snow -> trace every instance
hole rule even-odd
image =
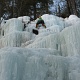
[[[13,18],[6,21],[4,20],[1,25],[0,32],[0,80],[79,80],[80,78],[80,18],[74,15],[70,15],[69,17],[64,19],[53,15],[45,14],[46,15],[42,15],[42,17],[44,20],[45,24],[47,28],[43,28],[43,25],[40,29],[36,29],[40,32],[38,33],[40,34],[36,35],[32,33],[32,29],[35,29],[36,23],[38,19],[35,20],[30,22],[29,25],[28,22],[30,21],[30,17],[26,16],[19,17],[17,18]],[[24,24],[26,24],[26,28],[24,30]]]

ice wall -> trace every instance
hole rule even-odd
[[[40,37],[36,39],[35,40],[33,43],[25,47],[30,48],[48,48],[55,49],[60,51],[60,44],[58,43],[60,43],[58,38],[59,36],[59,34],[52,34],[47,36],[43,37],[45,36],[41,37]]]
[[[24,31],[22,32],[18,31],[14,31],[16,32],[12,32],[4,36],[0,39],[0,48],[7,47],[12,47],[10,46],[15,47],[20,47],[22,43],[26,43],[25,42],[30,40],[32,36],[31,37],[31,33]]]
[[[66,28],[66,29],[63,30],[60,34],[60,39],[61,43],[60,41],[61,47],[61,53],[64,55],[68,56],[69,55],[70,56],[80,54],[80,43],[79,45],[80,41],[80,22],[78,22],[78,23]]]
[[[30,21],[30,17],[28,16],[24,16],[16,18],[26,24]]]
[[[45,29],[43,27],[40,27],[43,29],[40,29],[40,32],[44,31],[42,32],[47,32],[47,30],[46,29],[48,29],[50,31],[56,33],[54,32],[59,32],[63,30],[64,28],[65,23],[63,18],[60,18],[56,16],[47,14],[45,14],[41,16],[44,21],[47,28]],[[30,23],[26,29],[26,31],[32,32],[30,31],[34,28],[35,28],[37,20],[38,22],[38,17],[35,21],[31,22],[31,25]]]
[[[79,80],[80,78],[80,39],[80,35],[79,37],[80,31],[80,18],[79,18],[74,15],[72,15],[68,18],[64,19],[51,15],[46,14],[41,17],[44,19],[44,20],[47,27],[46,29],[43,28],[39,29],[39,35],[36,35],[32,33],[32,29],[34,28],[35,30],[36,20],[28,24],[26,23],[29,21],[29,17],[26,16],[8,20],[5,24],[3,23],[2,31],[4,30],[4,34],[3,36],[3,32],[1,32],[0,41],[0,49],[0,80]],[[28,25],[27,26],[24,32],[23,30],[24,24]],[[2,47],[7,47],[5,48]],[[19,48],[22,47],[24,48]]]
[[[80,26],[79,28],[80,22],[80,18],[76,17],[78,16],[72,15],[70,17],[64,20],[65,26],[63,29],[63,30],[60,31],[61,28],[59,27],[61,27],[59,23],[56,27],[56,25],[52,26],[53,27],[47,27],[47,29],[40,29],[39,31],[39,35],[36,36],[35,39],[30,45],[26,46],[28,48],[50,48],[59,50],[61,53],[61,55],[66,56],[70,56],[79,54],[80,50],[80,48],[79,50],[80,46],[79,42],[80,44],[79,36],[80,28],[79,30]],[[45,14],[45,19],[43,15],[42,17],[44,18],[44,20],[48,21],[47,18],[47,17]],[[48,17],[48,18],[53,19],[52,15],[51,17]],[[26,42],[27,45],[29,42],[28,40],[28,43]],[[56,23],[57,23],[56,21],[55,25]]]
[[[32,40],[32,33],[25,31],[23,31],[24,25],[24,23],[20,20],[16,18],[12,18],[12,19],[7,20],[5,24],[4,22],[4,25],[1,25],[0,34],[0,48],[7,47],[7,46],[9,47],[13,46],[11,47],[20,47],[22,43],[23,43],[30,40],[31,38]],[[22,18],[25,20],[25,17]],[[2,22],[2,24],[3,24],[3,23]]]
[[[45,14],[46,15],[42,15],[42,19],[44,20],[47,27],[51,27],[51,26],[55,27],[55,25],[58,25],[61,31],[64,27],[64,19],[63,18],[59,18],[59,17],[53,15]]]
[[[1,63],[0,68],[0,80],[27,80],[25,79],[30,80],[69,80],[67,79],[68,77],[68,70],[67,72],[68,64],[67,59],[63,57],[59,56],[59,52],[57,50],[49,49],[27,49],[23,48],[25,49],[21,48],[3,48],[5,49],[1,49],[0,52],[0,65]]]
[[[80,55],[75,56],[69,57],[70,62],[69,60],[70,63],[69,64],[69,70],[68,68],[69,74],[69,80],[79,80],[80,78]]]
[[[76,56],[66,57],[60,56],[60,55],[59,51],[51,49],[41,48],[36,48],[38,49],[32,48],[34,49],[30,48],[18,48],[14,47],[13,49],[13,47],[11,48],[7,47],[7,48],[0,49],[0,80],[27,80],[25,79],[30,80],[79,80],[80,76],[79,78],[80,72],[80,56]]]
[[[79,18],[75,15],[70,15],[69,18],[66,18],[64,19],[65,23],[65,27],[67,27],[77,24],[79,21],[80,23],[80,18]]]
[[[17,31],[22,31],[23,29],[23,25],[21,21],[15,18],[11,19],[10,19],[2,26],[1,27],[1,36],[3,36],[12,32]]]

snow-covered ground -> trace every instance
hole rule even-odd
[[[32,33],[32,29],[35,29],[36,23],[38,19],[27,24],[30,19],[28,16],[27,16],[16,18],[11,19],[6,21],[6,24],[5,21],[2,22],[0,30],[0,68],[0,80],[79,80],[80,78],[80,18],[74,15],[70,15],[69,17],[64,19],[53,15],[45,14],[46,15],[42,15],[42,17],[44,20],[47,28],[46,29],[42,27],[38,30],[40,34],[36,35]],[[27,27],[23,31],[24,25],[25,23]]]

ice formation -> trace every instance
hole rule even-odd
[[[9,20],[5,23],[3,24],[5,25],[1,26],[0,33],[0,48],[8,46],[13,46],[11,47],[15,46],[13,47],[18,47],[22,45],[20,44],[30,40],[32,35],[30,32],[24,31],[23,30],[24,26],[21,20],[19,20],[15,18]]]
[[[32,29],[36,29],[35,26],[38,19],[29,23],[30,19],[28,16],[26,16],[10,19],[6,21],[4,20],[1,25],[0,30],[0,69],[0,80],[79,80],[80,78],[80,18],[74,15],[70,15],[69,18],[65,18],[65,19],[52,15],[46,14],[41,16],[44,20],[47,28],[45,30],[43,27],[38,30],[40,34],[36,35],[32,33]],[[26,26],[25,30],[24,28],[24,23]]]

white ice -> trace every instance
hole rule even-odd
[[[27,16],[20,17],[7,20],[7,21],[4,20],[1,25],[0,30],[0,69],[0,80],[79,80],[80,78],[80,18],[74,15],[70,15],[69,17],[64,19],[53,15],[45,14],[46,15],[42,15],[42,17],[44,21],[47,28],[46,29],[42,27],[42,28],[38,30],[40,34],[36,35],[32,33],[32,29],[35,29],[36,23],[38,19],[36,19],[35,21],[31,21],[28,25],[28,23],[30,20],[31,19]],[[24,24],[26,24],[26,28],[24,31]]]

